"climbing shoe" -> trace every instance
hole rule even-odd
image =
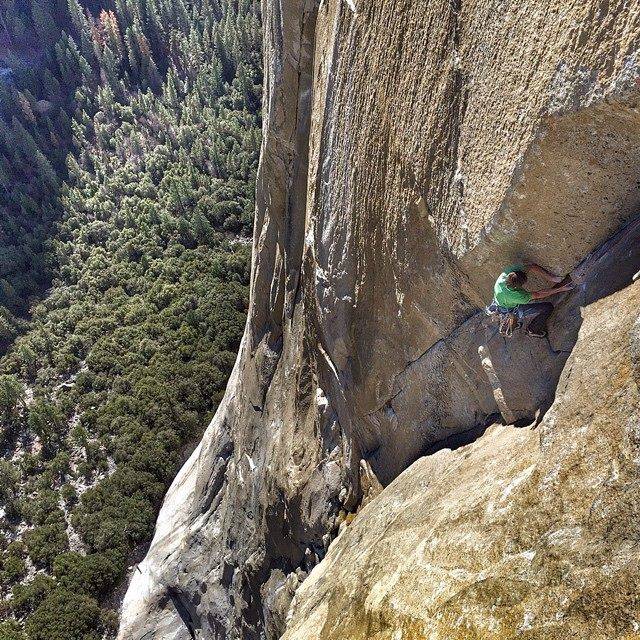
[[[547,331],[541,330],[527,330],[527,335],[538,338],[545,338],[547,335]]]

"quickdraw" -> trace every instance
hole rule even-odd
[[[520,329],[523,325],[523,318],[521,313],[517,307],[513,309],[508,309],[500,306],[494,301],[485,309],[486,315],[499,322],[499,333],[506,338],[511,338],[515,330]]]

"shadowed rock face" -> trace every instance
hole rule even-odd
[[[276,638],[283,632],[285,614],[297,585],[324,554],[340,520],[339,511],[354,511],[361,499],[360,460],[364,458],[385,485],[444,438],[482,426],[500,410],[477,353],[485,345],[514,418],[529,419],[552,403],[558,379],[581,326],[580,308],[628,284],[638,265],[638,230],[633,225],[599,253],[592,253],[640,211],[640,117],[637,92],[640,7],[620,1],[476,2],[397,0],[362,1],[264,0],[266,70],[263,152],[258,180],[251,304],[246,332],[224,402],[200,444],[169,490],[147,558],[133,573],[122,614],[120,639],[177,640],[192,638]],[[573,271],[581,285],[560,305],[548,344],[523,337],[504,343],[478,312],[489,299],[496,274],[515,259],[533,260],[559,272]]]

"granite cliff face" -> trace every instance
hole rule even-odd
[[[263,7],[266,49],[264,140],[258,183],[251,308],[241,351],[223,405],[167,495],[148,556],[134,571],[122,612],[121,639],[276,638],[285,633],[292,595],[325,553],[346,514],[356,512],[365,494],[370,501],[297,593],[285,637],[467,638],[556,637],[540,630],[544,616],[562,616],[556,631],[564,637],[621,637],[632,632],[633,597],[614,596],[614,585],[629,584],[639,575],[630,554],[638,538],[630,521],[637,498],[637,340],[625,343],[638,303],[637,289],[627,289],[640,262],[640,132],[640,3],[593,0],[547,2],[364,0],[265,0]],[[557,272],[572,272],[579,286],[559,303],[548,342],[519,336],[505,343],[479,311],[489,299],[496,272],[516,258],[534,260]],[[496,426],[468,449],[418,458],[477,436],[490,422],[532,423],[552,406],[559,379],[563,387],[537,432]],[[596,608],[609,601],[624,614],[616,626]],[[405,549],[397,540],[414,521],[414,544]],[[610,486],[605,475],[607,451],[617,461]],[[572,378],[600,380],[598,390],[573,385]],[[569,616],[559,605],[565,597],[577,607]],[[600,322],[615,348],[596,336]],[[604,501],[586,509],[601,486]],[[377,498],[371,485],[392,483]],[[532,585],[551,590],[547,600]],[[612,530],[608,543],[594,540]]]

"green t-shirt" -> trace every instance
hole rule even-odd
[[[517,288],[513,289],[508,287],[506,281],[508,274],[515,271],[524,271],[523,265],[515,264],[508,267],[504,270],[497,280],[494,289],[494,296],[496,301],[499,306],[510,309],[522,304],[528,304],[532,299],[532,295],[523,289]]]

